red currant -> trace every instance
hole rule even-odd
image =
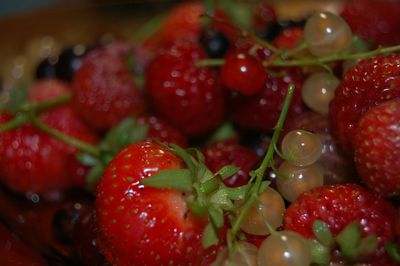
[[[261,62],[254,57],[246,53],[242,52],[234,52],[228,54],[225,58],[225,64],[221,68],[220,73],[223,85],[229,89],[238,91],[246,95],[258,93],[263,87],[267,79],[267,75],[265,70]]]

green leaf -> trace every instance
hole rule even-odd
[[[148,129],[148,125],[137,125],[135,117],[128,117],[120,122],[119,124],[114,127],[108,132],[103,141],[99,145],[102,150],[107,151],[113,151],[115,156],[121,149],[130,144],[144,140],[147,134]]]
[[[199,202],[192,200],[187,202],[188,206],[188,207],[191,211],[193,213],[197,216],[199,217],[203,217],[207,212],[208,208],[206,205],[202,204]]]
[[[227,166],[223,166],[216,174],[217,175],[219,175],[223,178],[221,179],[225,179],[235,174],[240,171],[240,168],[236,166],[232,165],[225,165]]]
[[[142,185],[158,188],[168,188],[181,190],[186,191],[192,191],[192,178],[189,171],[186,169],[167,169],[159,172],[155,174],[148,178],[141,180]]]
[[[104,166],[101,164],[96,164],[90,169],[86,177],[88,189],[91,190],[93,189],[97,181],[101,178],[104,171]]]
[[[209,217],[214,226],[219,229],[220,227],[221,229],[224,223],[224,218],[222,209],[219,209],[221,208],[211,206],[208,210]]]
[[[176,144],[171,144],[171,150],[179,156],[185,163],[189,169],[193,174],[196,173],[196,166],[194,162],[193,157],[187,152]]]
[[[388,254],[394,261],[399,262],[400,262],[400,253],[399,249],[397,245],[393,243],[390,243],[385,245],[385,248]]]
[[[311,252],[311,261],[316,264],[319,265],[329,265],[330,259],[330,252],[332,252],[328,248],[317,241],[313,240],[308,240]]]
[[[211,195],[209,199],[211,204],[214,206],[218,206],[220,208],[224,210],[232,210],[233,208],[233,204],[228,195],[227,191],[223,189],[219,189]]]
[[[230,123],[224,123],[213,133],[207,141],[208,144],[214,143],[220,141],[237,138],[238,136],[237,132],[235,131],[233,125]]]
[[[358,258],[368,257],[374,254],[376,251],[378,247],[378,241],[377,237],[373,235],[370,235],[363,238],[362,238],[358,246]]]
[[[351,223],[345,227],[336,237],[336,241],[339,245],[342,255],[346,258],[351,261],[353,261],[357,258],[358,252],[358,248],[357,248],[360,242],[361,238],[361,228],[360,224],[356,223]]]
[[[12,89],[10,93],[10,97],[8,101],[4,103],[0,104],[0,110],[11,112],[16,112],[27,100],[27,87],[25,86],[19,86],[13,89]]]
[[[327,224],[324,222],[320,220],[315,220],[313,224],[313,230],[314,234],[319,242],[323,245],[328,248],[330,248],[334,245],[335,241],[333,236]]]
[[[205,248],[207,248],[213,245],[218,244],[219,240],[217,231],[216,230],[212,225],[211,223],[208,223],[203,232],[202,241],[202,246]]]
[[[86,166],[93,166],[99,163],[98,159],[95,157],[87,153],[79,153],[77,156],[77,160],[81,163]]]
[[[250,186],[251,185],[247,184],[239,187],[234,187],[232,188],[228,187],[224,188],[227,194],[229,199],[234,200],[242,200],[245,198],[246,194],[247,193]]]

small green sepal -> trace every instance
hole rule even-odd
[[[186,169],[167,169],[159,172],[155,174],[148,178],[142,179],[141,183],[146,186],[158,188],[163,188],[176,189],[184,191],[192,191],[192,178],[189,171]]]

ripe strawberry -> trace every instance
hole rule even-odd
[[[376,252],[374,260],[385,260],[384,242],[394,240],[394,227],[396,215],[395,209],[391,203],[373,194],[356,184],[349,183],[338,185],[328,185],[316,188],[303,194],[289,206],[284,217],[284,225],[285,229],[295,231],[308,238],[314,238],[313,227],[314,221],[320,220],[326,223],[334,236],[341,232],[350,223],[355,222],[361,225],[362,236],[375,235],[378,239],[379,248]],[[385,263],[376,265],[390,265]]]
[[[66,175],[67,163],[69,155],[55,147],[51,137],[30,125],[26,124],[16,129],[9,130],[0,134],[0,178],[8,187],[15,191],[20,193],[33,192],[41,194],[56,190],[61,190],[69,187],[68,176]],[[11,119],[1,114],[1,124]]]
[[[400,194],[400,179],[399,175],[400,169],[400,163],[398,159],[400,154],[400,99],[396,99],[383,103],[369,110],[361,119],[355,131],[354,148],[355,152],[354,157],[358,173],[362,180],[370,189],[388,196]]]
[[[394,0],[366,0],[362,1],[356,0],[350,0],[345,2],[345,6],[341,14],[348,23],[354,32],[358,33],[361,37],[378,45],[392,45],[400,43],[400,18],[398,15],[400,12],[400,6],[398,1]]]
[[[168,145],[174,143],[181,147],[186,148],[188,144],[187,145],[187,140],[185,136],[177,129],[169,125],[169,124],[159,117],[154,115],[147,115],[138,117],[137,121],[137,125],[140,126],[146,125],[148,126],[146,135],[145,140],[153,141],[157,141]]]
[[[336,91],[333,99],[330,105],[330,115],[332,130],[338,141],[339,146],[349,154],[352,154],[353,149],[352,145],[354,140],[357,124],[362,115],[372,107],[380,103],[400,96],[400,55],[395,54],[385,56],[384,55],[366,59],[360,62],[346,73]]]
[[[226,165],[234,165],[240,168],[239,172],[236,173],[228,178],[224,179],[224,183],[228,186],[233,187],[241,186],[247,184],[249,177],[249,173],[256,165],[260,159],[256,153],[249,149],[235,142],[227,140],[228,141],[220,141],[205,147],[203,150],[205,157],[205,163],[209,168],[212,172],[216,172]]]
[[[194,64],[197,60],[206,58],[206,54],[202,47],[198,44],[193,42],[179,42],[160,51],[149,65],[147,69],[146,78],[146,86],[149,98],[157,112],[171,124],[190,137],[197,137],[205,134],[211,131],[222,121],[224,110],[223,92],[216,74],[211,68],[199,68]]]
[[[31,102],[41,102],[49,100],[58,97],[62,96],[67,93],[72,91],[72,87],[67,83],[63,81],[55,79],[44,79],[37,82],[30,87],[28,91],[28,100]]]
[[[165,169],[175,169],[182,168],[184,162],[165,147],[151,142],[140,142],[128,146],[115,157],[106,170],[97,188],[96,196],[97,216],[99,227],[99,244],[109,262],[117,266],[144,265],[200,265],[205,252],[201,244],[201,236],[205,225],[205,221],[194,216],[188,209],[182,192],[175,190],[154,188],[141,185],[140,181],[149,177]]]
[[[148,39],[145,41],[144,46],[152,49],[156,49],[172,43],[178,40],[183,39],[196,40],[200,34],[201,30],[201,17],[204,12],[204,8],[202,3],[197,1],[191,2],[185,2],[175,6],[168,12],[162,24],[160,29]]]
[[[132,114],[139,114],[143,112],[145,108],[145,103],[140,91],[133,78],[133,74],[130,70],[128,64],[128,57],[133,55],[130,48],[117,43],[103,48],[99,48],[92,51],[88,54],[77,72],[73,83],[74,89],[74,106],[81,117],[91,126],[100,130],[106,130],[115,125],[124,118]]]
[[[230,111],[231,113],[232,120],[242,128],[252,130],[260,130],[269,133],[272,131],[277,121],[281,111],[283,102],[286,95],[289,84],[294,82],[296,88],[289,112],[288,120],[294,115],[302,112],[304,108],[301,96],[301,89],[304,78],[300,71],[297,69],[292,70],[286,75],[282,77],[275,77],[271,75],[267,76],[267,81],[262,91],[254,95],[248,96],[244,96],[240,94],[233,94]]]

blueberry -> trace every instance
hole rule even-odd
[[[219,58],[224,56],[230,45],[228,38],[221,32],[216,30],[210,29],[205,29],[202,34],[200,38],[200,42],[203,46],[208,54],[210,58]]]
[[[84,45],[79,44],[72,47],[66,48],[60,55],[58,61],[56,65],[56,76],[60,79],[67,81],[71,81],[73,78],[76,72],[79,68],[81,64],[83,57],[87,54],[88,50]]]
[[[58,60],[58,58],[56,57],[52,57],[50,58],[46,58],[41,61],[38,65],[36,69],[35,76],[38,79],[52,78],[56,77],[56,64]]]

